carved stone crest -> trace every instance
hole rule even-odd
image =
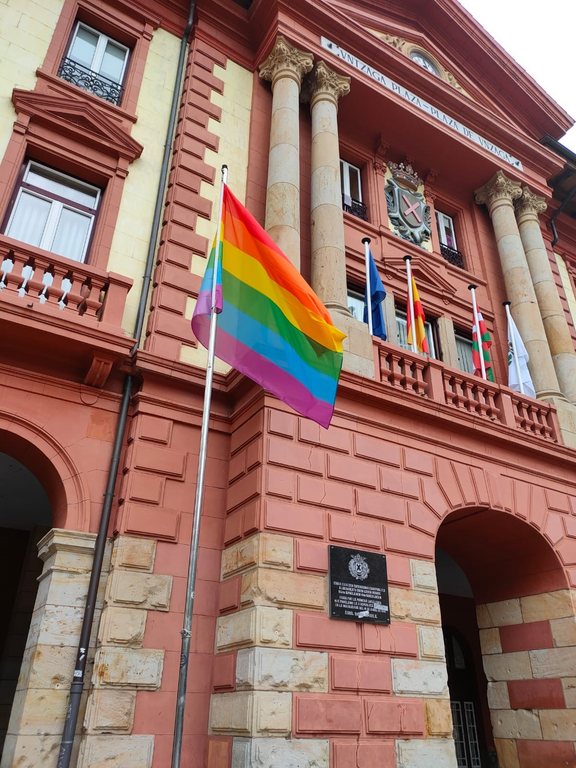
[[[387,166],[392,172],[392,178],[388,180],[385,190],[389,219],[399,235],[415,243],[419,244],[430,239],[431,233],[431,217],[430,208],[427,204],[422,194],[417,191],[421,181],[411,165],[391,163]]]

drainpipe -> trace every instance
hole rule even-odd
[[[551,244],[553,249],[559,238],[555,224],[556,218],[562,213],[576,193],[576,185],[574,185],[568,193],[566,197],[560,206],[555,212],[552,217],[550,221],[550,227],[553,233],[553,240]]]
[[[69,702],[61,741],[57,768],[69,768],[83,689],[90,635],[92,630],[98,589],[100,581],[116,481],[125,433],[134,379],[133,374],[128,374],[125,379],[101,515],[95,548],[72,683],[70,687]],[[188,39],[192,29],[196,0],[191,0],[186,27],[181,42],[173,96],[165,143],[147,256],[134,330],[135,344],[131,351],[132,360],[139,347],[144,323],[164,202],[176,121],[180,102]]]

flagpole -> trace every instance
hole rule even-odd
[[[411,261],[412,257],[406,254],[403,258],[406,264],[408,288],[408,301],[409,305],[408,310],[410,314],[410,322],[412,337],[411,348],[413,352],[417,352],[416,331],[415,324],[414,305],[411,268]]]
[[[371,337],[373,334],[372,300],[372,295],[370,279],[370,238],[366,237],[361,240],[365,247],[365,260],[366,282],[366,300],[369,333]]]
[[[209,342],[198,464],[192,535],[190,550],[187,587],[185,601],[179,673],[174,730],[171,768],[180,768],[181,760],[184,716],[194,602],[199,543],[200,527],[204,490],[204,485],[214,364],[217,323],[216,300],[216,287],[221,248],[223,195],[228,173],[227,165],[223,165],[221,171],[221,187],[217,221],[218,233],[216,244],[213,269]]]
[[[512,352],[514,359],[515,366],[518,378],[520,393],[525,394],[521,373],[519,360],[517,352],[516,341],[514,327],[511,322],[510,301],[506,301],[502,303],[505,308],[507,316],[508,325],[512,347]]]
[[[474,318],[474,322],[476,329],[481,367],[482,378],[487,380],[486,369],[485,365],[483,344],[481,336],[475,292],[477,286],[472,284],[468,286],[472,296]]]

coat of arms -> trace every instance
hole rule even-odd
[[[413,169],[411,165],[389,163],[389,168],[392,173],[392,178],[388,180],[385,190],[389,219],[400,236],[419,244],[430,239],[431,233],[431,219],[430,208],[426,203],[422,194],[417,191],[420,181],[418,175]]]
[[[349,572],[355,579],[363,581],[368,577],[370,570],[365,558],[358,554],[356,554],[349,560]]]

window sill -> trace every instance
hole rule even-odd
[[[40,68],[35,72],[39,79],[43,80],[52,88],[75,98],[82,97],[99,109],[104,110],[111,117],[117,121],[120,120],[132,123],[136,123],[138,119],[136,115],[97,96],[92,93],[72,84],[67,81]]]

